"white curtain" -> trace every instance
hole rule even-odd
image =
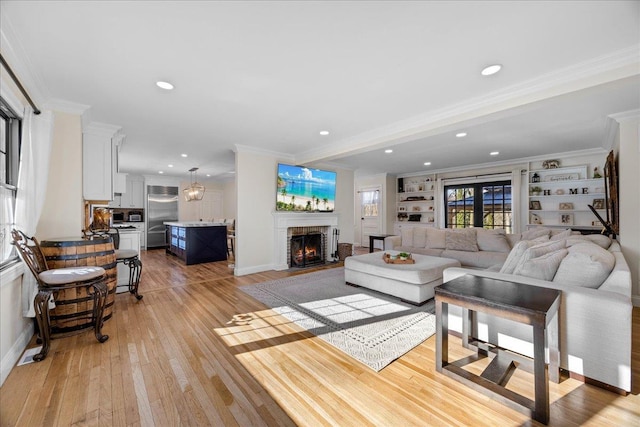
[[[521,169],[519,168],[512,171],[511,180],[511,189],[512,201],[511,205],[512,213],[512,233],[516,234],[523,232],[521,218],[522,213],[521,209],[522,207],[521,203],[522,197],[521,198],[522,176]]]
[[[46,195],[49,164],[53,134],[53,115],[50,111],[35,115],[30,107],[26,107],[22,123],[21,151],[15,213],[15,220],[16,228],[22,231],[29,236],[33,236],[36,231],[36,227],[41,214]],[[26,271],[23,277],[22,288],[22,308],[24,317],[34,317],[33,301],[37,291],[37,286],[32,274]]]

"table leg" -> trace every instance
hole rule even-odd
[[[547,326],[547,344],[549,351],[549,364],[548,368],[549,372],[549,380],[559,384],[560,380],[559,357],[560,359],[559,346],[559,339],[558,330],[559,314],[557,311]]]
[[[369,253],[373,253],[374,249],[374,240],[373,236],[369,236]]]
[[[436,369],[438,372],[442,372],[444,366],[448,365],[448,304],[436,299]]]
[[[550,412],[549,405],[549,397],[548,374],[547,365],[545,362],[545,321],[541,324],[533,324],[533,331],[534,359],[534,374],[535,394],[534,411],[533,418],[542,423],[547,424]]]

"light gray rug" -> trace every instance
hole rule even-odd
[[[336,268],[253,285],[242,286],[240,289],[300,326],[378,372],[392,362],[434,334],[436,329],[433,300],[420,307],[413,306],[402,302],[399,299],[362,288],[353,287],[345,284],[344,275],[344,268]]]

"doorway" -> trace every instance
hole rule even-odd
[[[380,185],[376,187],[370,187],[362,188],[358,191],[360,204],[360,246],[368,246],[369,236],[373,234],[380,234],[382,230],[381,212],[380,205],[380,196],[381,192]]]

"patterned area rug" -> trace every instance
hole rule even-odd
[[[404,303],[396,298],[362,288],[353,287],[345,284],[343,268],[336,268],[253,285],[243,286],[239,288],[293,322],[373,369],[379,371],[435,333],[435,320],[433,299],[420,307]]]

